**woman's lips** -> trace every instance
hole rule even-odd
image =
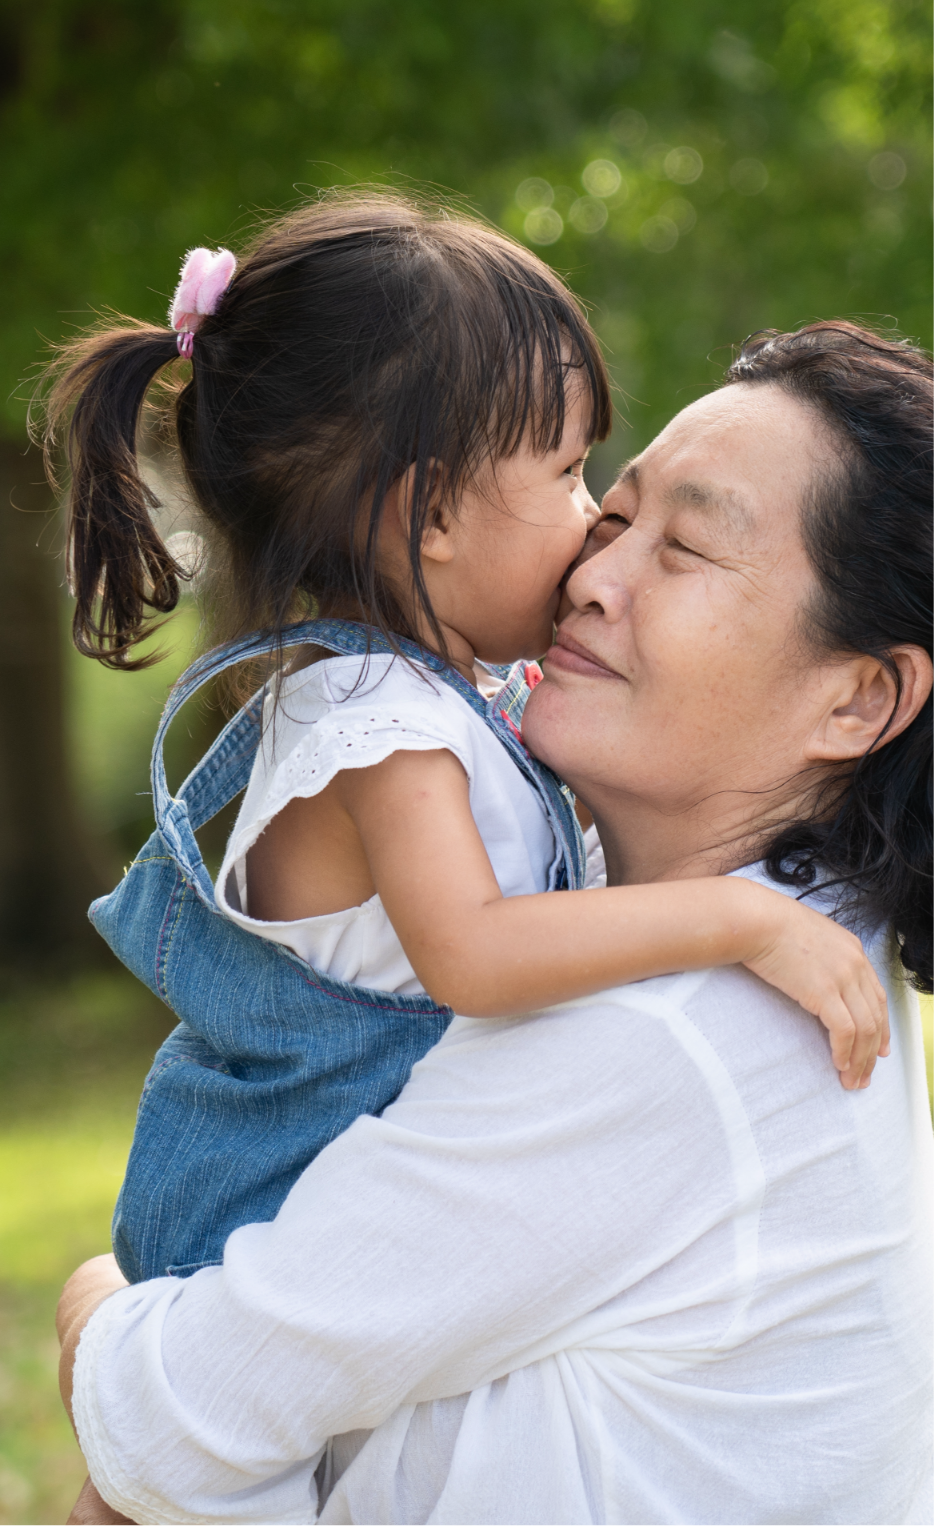
[[[554,643],[543,660],[549,666],[560,671],[570,672],[592,677],[621,679],[622,675],[602,662],[590,650],[559,629]]]

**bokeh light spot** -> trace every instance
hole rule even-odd
[[[548,181],[540,177],[531,177],[522,181],[515,191],[515,202],[521,210],[528,213],[540,208],[547,208],[551,206],[554,200],[554,190]]]
[[[598,159],[589,163],[582,172],[581,179],[585,189],[591,197],[607,198],[614,195],[620,186],[622,178],[620,171],[615,163],[607,159]]]
[[[632,149],[638,147],[643,141],[648,131],[647,121],[641,113],[631,108],[624,108],[614,114],[609,123],[609,132],[611,137],[624,148]]]
[[[690,184],[697,180],[703,172],[703,159],[695,149],[687,146],[673,148],[667,155],[664,162],[665,173],[669,179],[679,184]]]
[[[526,237],[532,242],[541,245],[549,245],[557,241],[562,235],[564,228],[563,220],[556,210],[549,206],[540,206],[529,212],[525,220],[524,229]]]
[[[641,226],[639,236],[644,247],[653,253],[665,253],[673,249],[679,238],[679,228],[672,218],[661,214],[648,218]]]
[[[592,196],[585,196],[575,201],[568,213],[569,220],[576,230],[587,235],[597,234],[605,225],[608,218],[608,212],[604,201]]]
[[[903,183],[907,174],[907,166],[902,157],[893,152],[885,151],[875,155],[869,162],[868,175],[873,184],[881,189],[888,190],[895,189]]]
[[[672,149],[670,145],[662,143],[650,146],[643,155],[643,166],[647,174],[652,178],[660,181],[668,178],[665,166]]]
[[[692,203],[682,197],[676,197],[666,201],[659,210],[659,215],[670,219],[676,226],[680,235],[684,235],[693,229],[697,221],[697,213]]]
[[[745,158],[736,162],[729,171],[729,178],[731,186],[742,195],[751,196],[761,193],[769,183],[769,174],[765,165],[759,160],[752,158]]]

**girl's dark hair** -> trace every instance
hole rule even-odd
[[[607,374],[595,337],[574,297],[555,273],[531,252],[482,224],[390,193],[333,192],[266,227],[246,252],[214,315],[205,319],[194,340],[190,379],[180,372],[167,410],[192,496],[220,540],[225,577],[217,604],[224,638],[260,628],[276,631],[314,611],[366,620],[390,635],[414,636],[404,602],[377,570],[377,535],[386,494],[413,463],[409,557],[414,595],[444,651],[420,572],[419,547],[441,482],[450,502],[483,462],[509,456],[525,438],[544,453],[562,438],[568,373],[578,377],[590,406],[590,437],[601,440],[609,431],[611,411]],[[174,331],[125,320],[62,346],[45,400],[47,454],[64,419],[70,476],[70,572],[76,596],[73,635],[78,649],[113,666],[132,667],[131,649],[147,632],[147,619],[176,605],[181,569],[167,552],[150,518],[157,501],[138,470],[137,437],[144,400],[158,372],[179,361]]]
[[[794,333],[760,332],[748,339],[727,374],[727,383],[774,383],[817,411],[829,428],[839,454],[813,480],[803,515],[803,539],[818,582],[817,597],[805,612],[805,632],[813,648],[829,654],[861,653],[882,661],[902,690],[891,649],[910,643],[931,652],[931,569],[932,367],[930,357],[913,345],[884,338],[851,322],[813,323]],[[920,713],[904,731],[889,741],[884,732],[841,783],[837,779],[816,803],[813,817],[786,825],[766,848],[767,871],[779,882],[813,888],[819,879],[840,885],[868,924],[888,923],[896,931],[903,964],[919,990],[932,990],[931,870],[932,866],[932,703],[930,695]]]

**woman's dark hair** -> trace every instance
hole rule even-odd
[[[165,549],[150,516],[158,502],[138,471],[137,438],[144,401],[158,373],[171,365],[178,375],[163,417],[174,431],[191,495],[220,540],[224,570],[219,623],[225,638],[260,628],[276,632],[313,611],[365,620],[391,636],[415,634],[403,601],[377,570],[377,534],[386,494],[413,463],[409,557],[414,595],[444,651],[420,572],[419,547],[441,481],[451,503],[484,461],[507,458],[525,438],[544,453],[562,438],[568,373],[576,375],[589,402],[591,438],[604,439],[612,417],[607,374],[596,340],[577,302],[557,275],[528,250],[477,221],[422,207],[410,197],[361,191],[332,193],[265,228],[246,252],[214,315],[205,319],[194,340],[190,377],[180,367],[175,331],[125,320],[62,345],[45,398],[47,461],[64,419],[71,481],[69,520],[70,573],[76,597],[73,631],[77,649],[115,667],[134,667],[130,650],[147,632],[149,615],[174,609],[182,570]]]
[[[932,480],[932,366],[930,357],[909,343],[894,341],[846,321],[814,323],[792,333],[760,332],[748,339],[727,374],[727,383],[774,383],[816,411],[828,427],[838,453],[813,480],[803,514],[803,539],[819,585],[816,598],[805,612],[805,635],[817,652],[866,654],[884,663],[902,692],[892,649],[909,643],[931,652]],[[840,885],[867,924],[889,923],[896,931],[903,964],[919,990],[932,991],[931,873],[932,869],[932,703],[930,695],[920,713],[902,733],[887,741],[885,730],[848,776],[817,799],[813,818],[786,825],[766,848],[767,871],[779,882],[816,889],[818,880]]]

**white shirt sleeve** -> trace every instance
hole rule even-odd
[[[97,1487],[124,1514],[151,1522],[313,1520],[314,1471],[329,1435],[378,1425],[404,1403],[456,1395],[578,1341],[618,1340],[619,1311],[601,1335],[601,1307],[633,1289],[632,1321],[644,1318],[654,1277],[689,1246],[704,1243],[697,1274],[707,1309],[691,1339],[715,1342],[731,1318],[739,1289],[729,1220],[736,1203],[729,1131],[703,1068],[718,1061],[685,1047],[680,1034],[633,987],[623,1003],[561,1009],[522,1022],[459,1021],[415,1069],[402,1097],[380,1118],[362,1117],[305,1171],[273,1223],[249,1226],[230,1237],[222,1269],[206,1269],[184,1283],[163,1279],[116,1294],[94,1315],[82,1339],[76,1367],[75,1410],[80,1439]],[[699,1183],[694,1166],[700,1156],[709,1167]],[[761,1186],[755,1173],[745,1189],[755,1197]]]

